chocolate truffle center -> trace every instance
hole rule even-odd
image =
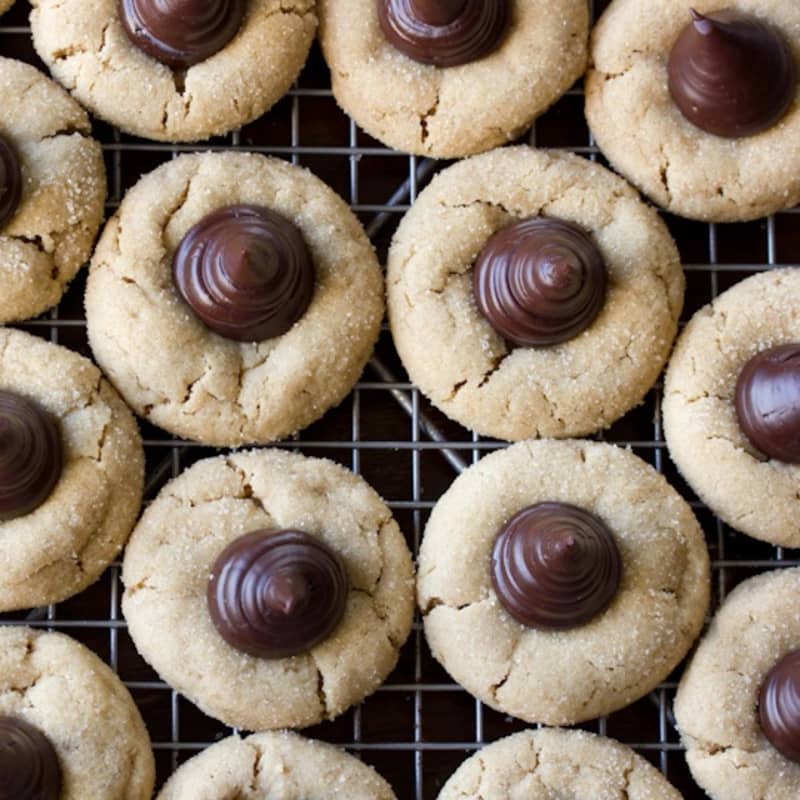
[[[339,624],[344,614],[349,588],[347,573],[340,557],[319,538],[298,530],[258,530],[236,540],[223,550],[213,566],[207,592],[208,607],[214,625],[225,640],[235,649],[262,658],[283,658],[307,652],[330,636]]]
[[[63,448],[58,423],[54,417],[31,400],[10,391],[0,391],[0,521],[10,520],[31,513],[49,497],[60,478],[63,466]]]
[[[410,58],[421,63],[443,67],[452,67],[479,60],[494,51],[502,42],[510,21],[509,0],[376,0],[380,26],[389,43]]]
[[[789,760],[800,763],[800,650],[795,650],[782,658],[771,670],[761,688],[759,707],[759,716],[762,729],[769,740],[777,750]]]
[[[246,0],[120,0],[119,9],[124,30],[134,45],[155,59],[174,69],[185,69],[206,59],[222,49],[235,37],[243,22],[246,8]]]
[[[605,303],[606,271],[601,253],[586,232],[575,224],[558,219],[531,217],[509,225],[496,232],[488,241],[477,258],[473,274],[473,291],[479,309],[495,330],[508,341],[520,346],[540,346],[556,344],[571,339],[591,325]]]
[[[735,396],[735,404],[740,427],[752,444],[767,456],[787,463],[800,464],[800,343],[790,343],[771,348],[757,354],[745,365],[737,381]]]
[[[669,89],[674,101],[687,120],[703,130],[722,137],[735,138],[754,135],[772,127],[784,116],[797,95],[797,77],[794,57],[784,37],[773,27],[758,17],[732,9],[725,9],[706,16],[692,10],[692,19],[679,36],[670,54],[668,65]]]
[[[226,338],[242,341],[261,341],[284,334],[301,318],[309,306],[314,292],[315,272],[310,254],[300,231],[291,221],[268,208],[249,205],[235,205],[220,209],[204,217],[185,235],[174,256],[173,273],[176,287],[197,316],[207,327]]]
[[[618,590],[622,569],[621,558],[612,534],[601,520],[587,511],[571,505],[554,502],[546,502],[523,509],[511,519],[498,535],[493,548],[491,574],[494,589],[502,605],[515,620],[528,627],[546,629],[569,629],[585,624],[600,614],[610,603]]]
[[[14,148],[6,138],[0,136],[0,228],[4,227],[16,213],[21,199],[22,189],[22,177],[19,159]]]
[[[56,753],[49,739],[36,728],[21,718],[0,715],[0,800],[57,800],[61,795],[61,773]]]

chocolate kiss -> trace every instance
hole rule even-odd
[[[703,130],[722,137],[735,138],[754,135],[770,128],[784,116],[797,95],[796,63],[789,46],[777,30],[757,17],[730,9],[726,9],[709,15],[703,15],[692,9],[692,20],[683,30],[670,53],[668,65],[669,89],[674,101],[687,120]]]

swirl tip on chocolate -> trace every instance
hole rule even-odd
[[[319,538],[298,530],[258,530],[235,540],[219,555],[213,567],[207,590],[208,609],[214,625],[222,637],[234,648],[260,658],[284,658],[307,652],[332,634],[344,615],[349,587],[347,574],[341,559]]]
[[[478,308],[495,330],[508,341],[520,346],[543,346],[561,343],[574,337],[590,326],[599,314],[605,300],[606,274],[602,256],[588,234],[572,223],[551,218],[533,217],[509,225],[499,230],[489,239],[476,260],[473,275],[473,291]]]
[[[0,391],[0,521],[6,521],[31,513],[49,497],[60,478],[63,466],[63,447],[58,424],[55,418],[36,403],[14,392]]]
[[[57,756],[50,740],[34,726],[20,718],[0,715],[0,800],[57,800],[61,795],[62,776]]]
[[[567,504],[548,502],[526,508],[514,516],[497,536],[492,554],[491,577],[495,592],[502,605],[515,620],[528,627],[546,629],[569,629],[585,624],[602,612],[611,603],[620,583],[622,566],[620,554],[613,537],[602,521],[585,510]]]
[[[484,58],[500,46],[509,25],[510,13],[508,0],[377,0],[379,23],[388,42],[406,56],[420,63],[442,67],[454,67]]]
[[[300,231],[290,220],[263,206],[235,205],[222,208],[206,216],[190,229],[181,241],[173,260],[173,275],[178,291],[198,318],[210,329],[222,336],[239,341],[261,341],[283,335],[302,317],[312,300],[315,282],[313,261]]]
[[[222,49],[235,37],[243,22],[246,10],[246,0],[120,0],[119,7],[123,27],[130,41],[142,51],[173,69],[185,69],[205,60]]]
[[[800,343],[788,343],[759,352],[748,361],[739,375],[735,390],[735,406],[740,427],[751,443],[760,451],[771,458],[793,464],[800,464]]]
[[[800,649],[789,653],[779,660],[768,674],[761,688],[759,699],[759,720],[765,736],[780,753],[793,762],[800,763]]]
[[[675,104],[686,119],[701,130],[726,138],[738,138],[754,135],[769,129],[783,118],[797,95],[797,69],[792,51],[779,31],[758,17],[732,9],[725,9],[709,14],[701,14],[692,8],[690,21],[681,32],[670,53],[667,66],[669,90]]]

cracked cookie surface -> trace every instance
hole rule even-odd
[[[580,797],[597,800],[681,800],[681,796],[654,767],[628,747],[613,740],[582,731],[543,729],[535,731],[526,731],[504,738],[484,748],[464,762],[443,787],[437,800],[575,800]]]
[[[140,508],[144,477],[144,452],[134,417],[94,364],[78,354],[21,331],[0,328],[0,388],[33,399],[58,420],[64,447],[64,467],[60,478],[49,498],[30,514],[0,523],[0,611],[20,609],[58,602],[76,594],[94,582],[121,550],[133,527]]]
[[[587,58],[588,8],[585,0],[509,0],[511,23],[499,49],[485,58],[456,67],[441,68],[412,61],[387,41],[379,25],[376,0],[319,0],[320,40],[330,70],[333,91],[339,105],[369,134],[393,148],[438,158],[453,158],[481,152],[517,138],[584,73]]]
[[[752,537],[787,547],[800,547],[800,466],[768,458],[754,448],[739,426],[735,405],[735,390],[740,371],[754,354],[773,346],[800,341],[800,319],[797,312],[797,299],[800,294],[800,269],[790,268],[769,271],[750,277],[731,288],[695,314],[679,337],[666,374],[663,407],[664,430],[670,456],[697,495],[728,524]]]
[[[740,139],[725,139],[702,131],[685,119],[671,98],[668,87],[667,62],[676,39],[690,18],[686,0],[664,0],[654,3],[643,0],[614,0],[597,24],[592,34],[590,66],[586,81],[586,116],[598,145],[613,166],[661,206],[674,213],[694,219],[723,222],[755,219],[800,203],[800,102],[796,101],[781,121],[761,134]],[[781,32],[800,63],[800,5],[790,0],[700,0],[691,6],[704,15],[728,7],[763,18]]]
[[[88,335],[96,360],[135,411],[153,423],[177,435],[220,446],[271,442],[285,437],[310,424],[345,397],[360,376],[378,336],[383,313],[383,282],[380,267],[364,230],[342,199],[310,172],[276,159],[250,154],[220,153],[182,156],[146,175],[125,197],[118,212],[107,224],[92,261],[86,295]],[[263,205],[287,217],[299,227],[315,265],[316,283],[311,304],[301,319],[285,334],[257,343],[243,343],[223,338],[206,327],[182,299],[172,279],[172,256],[186,232],[204,216],[219,208],[236,203]]]
[[[230,797],[240,800],[339,800],[397,800],[390,787],[372,768],[342,750],[323,742],[312,740],[287,732],[255,734],[246,738],[230,737],[214,745],[182,765],[163,788],[156,800],[217,800]]]
[[[147,730],[129,692],[109,667],[83,645],[63,634],[37,631],[22,627],[0,626],[0,715],[20,717],[38,729],[49,739],[57,754],[63,782],[60,800],[85,800],[92,798],[107,800],[150,800],[155,778],[155,766]]]
[[[496,150],[459,163],[440,173],[422,193],[397,230],[388,255],[387,284],[389,318],[395,344],[410,377],[440,410],[463,425],[484,435],[513,440],[530,438],[584,436],[609,425],[642,400],[657,378],[672,346],[683,301],[684,278],[676,248],[663,222],[624,181],[603,168],[573,155],[548,153],[523,146]],[[605,260],[608,287],[604,306],[590,327],[569,341],[554,346],[510,348],[479,311],[473,295],[472,272],[475,259],[492,234],[513,221],[538,214],[575,222],[589,233]]]
[[[396,664],[399,649],[409,634],[413,612],[413,570],[407,546],[388,508],[362,478],[331,462],[276,450],[263,450],[209,459],[197,463],[165,487],[141,518],[125,554],[123,609],[137,649],[164,679],[210,715],[234,727],[251,730],[309,726],[334,717],[376,690]],[[207,608],[206,588],[214,561],[228,544],[249,532],[262,528],[298,529],[319,536],[343,558],[350,584],[344,618],[331,636],[305,654],[283,659],[259,659],[234,649],[218,634]]]
[[[36,51],[59,82],[97,116],[133,135],[164,141],[196,141],[229,132],[261,116],[286,93],[304,65],[315,34],[317,23],[313,0],[247,0],[247,14],[237,35],[222,50],[184,71],[174,71],[139,50],[129,41],[121,22],[117,0],[32,0],[31,24]]]
[[[105,169],[100,145],[90,137],[91,130],[88,115],[64,90],[32,66],[12,59],[0,58],[0,106],[3,110],[0,133],[10,141],[20,161],[22,176],[22,197],[16,212],[0,231],[0,283],[3,287],[0,303],[0,324],[33,318],[58,303],[69,283],[89,257],[102,220],[106,191]]]
[[[686,758],[694,778],[713,800],[792,800],[800,795],[800,765],[788,760],[771,745],[762,731],[757,710],[761,686],[770,671],[784,655],[800,647],[800,616],[796,611],[795,599],[800,591],[800,569],[789,569],[770,572],[744,581],[727,598],[717,613],[682,678],[675,700],[675,716],[686,750]]]
[[[702,532],[689,506],[655,469],[627,451],[604,443],[553,440],[520,443],[486,457],[463,473],[437,503],[424,534],[418,566],[418,602],[424,618],[425,635],[433,653],[454,679],[487,705],[530,722],[565,725],[602,716],[634,702],[655,687],[678,664],[700,632],[709,600],[709,560]],[[609,527],[622,558],[622,578],[616,595],[606,610],[582,627],[559,631],[536,630],[517,623],[500,604],[491,582],[491,555],[496,536],[513,515],[528,506],[551,501],[574,505],[595,514]],[[556,664],[569,664],[569,670],[552,668]]]

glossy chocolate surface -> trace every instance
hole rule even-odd
[[[63,468],[63,447],[57,419],[34,402],[13,392],[0,391],[0,521],[10,520],[30,513],[40,506],[50,495],[58,482]]]
[[[586,232],[575,224],[561,220],[541,217],[531,217],[504,227],[490,238],[479,255],[473,271],[473,290],[478,307],[495,330],[508,341],[520,346],[540,346],[556,344],[571,339],[590,326],[600,312],[605,299],[606,279],[605,267],[600,252]]]
[[[792,761],[800,763],[800,650],[795,650],[782,658],[769,673],[761,689],[759,705],[759,716],[762,729],[769,740],[780,753]]]
[[[184,69],[203,61],[222,49],[235,37],[244,19],[247,0],[120,0],[120,14],[123,27],[133,44],[150,56],[174,69]]]
[[[310,254],[299,229],[289,220],[268,208],[249,205],[236,205],[219,209],[200,220],[183,238],[173,260],[173,276],[179,292],[201,321],[213,331],[229,339],[255,342],[279,336],[289,330],[308,308],[314,292],[315,272]]]
[[[508,27],[510,16],[509,0],[377,0],[378,16],[381,27],[388,41],[408,57],[418,62],[441,67],[451,67],[476,61],[490,54],[500,45]]]
[[[236,649],[261,658],[284,658],[306,652],[324,640],[336,629],[344,614],[349,588],[347,573],[340,557],[319,538],[298,530],[259,530],[237,539],[222,552],[214,564],[208,587],[208,606],[214,625],[225,640]]]
[[[745,365],[737,381],[735,397],[736,409],[740,427],[754,446],[767,456],[784,462],[800,464],[800,343],[791,343],[778,346],[758,353]]]
[[[8,716],[0,716],[0,800],[58,800],[61,794],[61,773],[56,753],[51,743],[39,730],[22,719]]]
[[[547,629],[569,629],[587,623],[603,611],[615,596],[621,579],[622,565],[619,551],[612,535],[603,522],[591,513],[571,505],[554,502],[546,502],[523,509],[511,519],[497,537],[492,553],[491,576],[494,589],[501,603],[512,617],[527,627]]]
[[[15,214],[21,200],[22,188],[22,177],[19,159],[14,148],[8,140],[0,136],[0,228],[6,225]]]
[[[692,19],[681,33],[670,54],[668,65],[669,87],[673,99],[684,116],[692,123],[703,130],[722,137],[735,138],[754,135],[775,125],[785,114],[797,95],[797,71],[794,57],[788,44],[780,32],[763,19],[731,9],[725,9],[707,16],[692,10]]]

